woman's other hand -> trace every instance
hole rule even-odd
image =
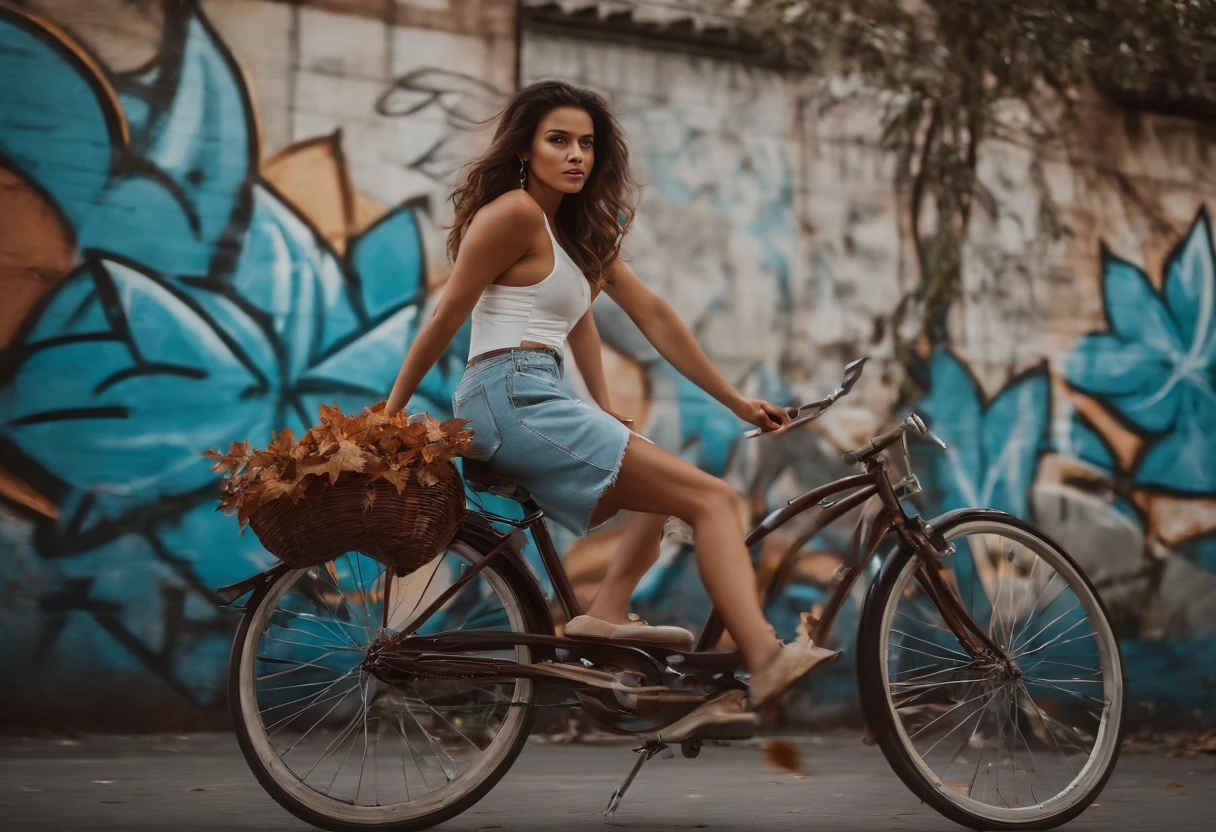
[[[791,417],[786,409],[762,399],[742,399],[737,406],[732,409],[736,416],[761,429],[767,431],[775,430],[791,421]]]

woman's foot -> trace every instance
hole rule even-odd
[[[648,624],[636,615],[629,614],[630,622],[623,624],[614,624],[606,620],[589,615],[579,615],[569,621],[564,628],[565,635],[570,638],[634,641],[648,644],[665,646],[681,650],[691,650],[696,642],[692,633],[682,628],[671,626],[654,626]]]
[[[816,646],[806,633],[802,632],[794,642],[781,647],[777,654],[760,670],[751,674],[749,685],[749,699],[752,707],[756,708],[771,701],[820,664],[836,659],[840,654],[836,651]]]

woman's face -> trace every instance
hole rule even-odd
[[[584,109],[573,107],[561,107],[550,112],[539,123],[531,145],[521,157],[527,159],[529,183],[538,182],[562,193],[576,193],[582,190],[594,164],[594,127],[592,118]]]

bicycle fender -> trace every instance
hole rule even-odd
[[[891,586],[913,555],[912,548],[897,536],[896,542],[885,554],[878,574],[866,589],[859,618],[857,642],[858,648],[856,668],[863,715],[870,736],[877,737],[877,731],[882,729],[882,720],[871,717],[871,713],[878,714],[885,705],[870,692],[876,691],[881,695],[882,682],[878,674],[881,657],[871,654],[866,646],[875,641],[867,636],[872,628],[880,627],[883,603]],[[986,519],[1023,524],[1019,520],[1008,513],[993,509],[979,508],[961,508],[946,512],[927,522],[934,534],[939,534],[960,523],[973,520]]]
[[[291,568],[285,563],[279,561],[275,566],[232,584],[217,588],[215,592],[219,599],[216,605],[224,607],[230,606],[240,598],[252,590],[255,591],[255,597],[261,597],[257,594],[263,591],[282,574]]]

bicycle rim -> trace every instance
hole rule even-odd
[[[420,828],[442,820],[476,801],[512,760],[530,724],[528,709],[534,690],[533,681],[522,679],[480,684],[472,680],[419,679],[404,686],[388,686],[361,668],[368,642],[404,626],[480,555],[464,543],[455,543],[436,560],[408,576],[392,578],[386,599],[384,566],[354,552],[318,567],[285,573],[249,615],[238,664],[238,730],[245,731],[258,777],[270,779],[272,795],[292,811],[329,828]],[[509,582],[490,564],[420,627],[419,633],[472,629],[527,632],[527,616]],[[520,645],[511,650],[461,655],[500,656],[524,663],[531,661],[528,647]]]
[[[881,623],[879,654],[886,704],[892,715],[893,738],[933,801],[961,811],[972,827],[1045,828],[1059,824],[1083,810],[1101,789],[1117,757],[1124,711],[1123,671],[1116,638],[1098,598],[1073,562],[1039,535],[1012,523],[988,519],[962,522],[944,534],[957,550],[943,560],[947,575],[974,621],[1014,660],[1015,673],[990,658],[970,658],[915,580],[918,559],[910,558],[887,593]]]

